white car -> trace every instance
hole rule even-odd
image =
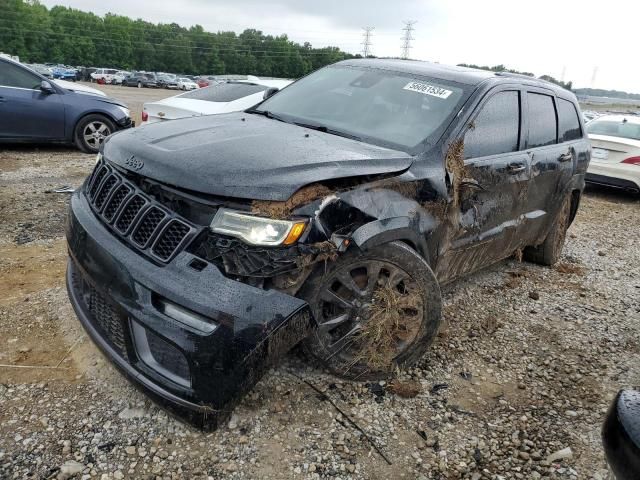
[[[178,89],[183,90],[195,90],[199,88],[197,84],[191,80],[187,78],[180,77],[177,80]]]
[[[249,80],[241,80],[221,83],[207,87],[201,88],[159,101],[144,104],[142,118],[142,124],[188,117],[226,113],[244,110],[262,101],[266,90],[272,88],[281,89],[293,82],[289,80],[264,80],[251,76]]]
[[[111,83],[119,85],[123,83],[124,79],[132,73],[127,71],[120,71],[122,70],[118,71],[114,74],[113,75]]]
[[[107,84],[112,84],[114,77],[119,70],[113,69],[109,69],[101,68],[90,74],[91,79],[96,82],[101,79]]]
[[[611,186],[637,193],[640,192],[640,116],[630,115],[603,115],[589,122],[586,127],[592,145],[591,158],[586,177],[586,182]]]

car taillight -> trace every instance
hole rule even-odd
[[[637,157],[631,157],[624,160],[621,163],[627,164],[638,165],[640,166],[640,156],[635,156]]]
[[[142,122],[144,122],[148,121],[148,113],[145,111],[143,111],[142,114]]]

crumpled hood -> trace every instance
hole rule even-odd
[[[124,131],[110,138],[104,145],[104,158],[122,167],[169,185],[208,194],[249,199],[284,201],[305,185],[331,179],[401,172],[408,169],[414,159],[406,153],[304,128],[256,115],[241,112],[228,114],[196,117],[151,124]]]

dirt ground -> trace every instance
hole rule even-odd
[[[413,368],[400,374],[400,380],[412,383],[410,399],[401,397],[397,386],[342,381],[308,366],[295,352],[289,355],[280,367],[269,372],[240,405],[226,427],[205,435],[168,416],[130,385],[106,362],[82,331],[67,300],[64,284],[66,249],[63,233],[68,194],[46,192],[63,185],[78,187],[94,165],[94,158],[71,149],[20,147],[0,150],[0,478],[269,478],[534,479],[538,478],[605,479],[607,474],[598,432],[608,405],[619,388],[640,384],[640,247],[638,243],[640,199],[604,189],[589,189],[569,233],[561,266],[549,269],[511,259],[445,288],[445,324],[429,353]],[[324,392],[367,433],[393,465],[389,465],[347,421],[297,377],[302,377]],[[554,460],[549,456],[570,447],[570,456]],[[141,93],[136,89],[104,87],[118,91]],[[143,90],[145,96],[160,92]]]

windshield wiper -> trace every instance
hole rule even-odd
[[[246,113],[253,114],[261,115],[266,117],[270,119],[272,119],[283,122],[288,123],[284,118],[267,110],[263,110],[251,109],[250,110],[246,110]]]
[[[361,141],[361,137],[342,131],[329,128],[327,126],[323,125],[308,124],[299,122],[293,122],[294,124],[302,127],[311,129],[322,132],[351,139],[358,141]]]

